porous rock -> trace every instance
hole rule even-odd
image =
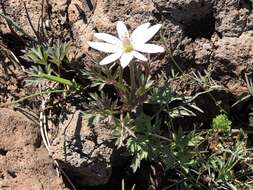
[[[159,1],[155,1],[155,6],[156,5],[158,9],[160,9],[163,14],[166,14],[168,19],[171,19],[178,23],[184,24],[188,25],[188,24],[192,23],[193,20],[200,20],[202,19],[212,12],[212,2],[209,0],[169,0],[171,1],[163,0],[157,0]]]
[[[231,92],[236,95],[239,95],[247,91],[246,84],[241,80],[245,78],[245,74],[249,74],[253,72],[253,46],[251,42],[253,39],[253,31],[245,32],[240,36],[238,37],[225,37],[216,41],[214,44],[216,49],[214,52],[213,63],[212,61],[213,67],[213,79],[220,81],[222,81],[224,85],[228,87]]]
[[[228,37],[238,37],[244,32],[249,31],[253,29],[253,19],[252,6],[250,1],[242,0],[226,0],[218,1],[220,0],[215,0],[213,4],[213,13],[215,18],[215,22],[216,30],[217,31],[223,36]]]
[[[113,145],[111,141],[112,136],[111,135],[112,130],[108,129],[106,125],[93,126],[90,122],[91,115],[82,114],[78,111],[68,115],[68,118],[62,125],[59,129],[59,132],[57,136],[53,141],[51,148],[51,153],[53,158],[59,161],[64,169],[66,169],[76,182],[81,185],[92,185],[90,186],[105,184],[107,183],[111,175],[111,157],[113,149]]]

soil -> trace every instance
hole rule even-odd
[[[22,87],[22,80],[23,82],[25,76],[21,69],[13,64],[6,58],[4,58],[4,55],[0,55],[0,101],[2,103],[10,103],[10,102],[15,100],[24,95],[24,91]]]
[[[80,63],[83,65],[92,63],[91,56],[98,61],[102,58],[101,54],[88,48],[87,41],[92,40],[94,32],[106,32],[115,34],[115,25],[118,20],[124,21],[131,31],[143,22],[163,23],[163,28],[161,32],[162,40],[158,35],[153,39],[157,43],[169,47],[167,53],[157,57],[150,57],[154,72],[164,71],[170,76],[172,68],[176,69],[173,59],[181,68],[186,77],[172,79],[168,81],[174,92],[183,95],[193,95],[201,89],[187,77],[193,72],[202,74],[207,73],[212,79],[211,85],[221,85],[227,90],[229,95],[222,99],[230,104],[234,103],[235,99],[247,91],[245,79],[245,74],[252,75],[253,69],[253,18],[252,5],[249,0],[145,0],[47,0],[43,1],[33,0],[6,0],[1,2],[1,11],[9,16],[30,35],[36,36],[36,31],[44,33],[47,39],[54,39],[58,38],[71,44],[69,57],[71,61]],[[45,148],[43,148],[37,126],[28,121],[22,114],[3,108],[0,112],[0,130],[2,135],[0,141],[0,184],[3,189],[39,189],[65,189],[61,179],[57,177],[52,162]],[[28,89],[23,86],[24,74],[18,65],[11,64],[5,56],[1,54],[0,61],[0,103],[8,103],[25,95]],[[10,34],[10,30],[2,18],[0,24],[2,42]],[[5,43],[14,53],[21,54],[21,49],[12,44]],[[44,30],[39,29],[40,20],[44,21]],[[101,184],[109,180],[106,173]],[[111,150],[106,149],[108,155]]]
[[[5,108],[1,108],[0,111],[0,130],[1,134],[0,145],[0,189],[5,190],[53,190],[63,190],[63,189],[67,190],[64,185],[62,180],[57,175],[52,160],[49,156],[47,150],[41,146],[41,139],[38,126],[25,116],[22,113]]]

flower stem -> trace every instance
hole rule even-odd
[[[135,65],[132,63],[129,64],[130,74],[130,81],[131,89],[129,90],[131,90],[130,94],[131,92],[130,97],[130,101],[133,107],[135,103],[135,98],[136,84],[135,69]]]

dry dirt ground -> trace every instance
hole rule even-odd
[[[54,168],[52,160],[49,156],[47,151],[45,148],[41,148],[41,139],[38,126],[29,119],[24,115],[19,112],[11,110],[12,109],[2,108],[0,111],[0,131],[1,135],[0,142],[0,190],[61,190],[65,189],[62,180],[58,177]]]
[[[202,73],[207,72],[217,84],[222,85],[234,95],[240,95],[247,90],[244,78],[245,74],[251,74],[253,70],[253,18],[252,5],[249,0],[126,0],[22,0],[6,0],[1,2],[1,11],[12,18],[29,34],[35,35],[31,23],[36,31],[39,22],[43,17],[45,28],[48,38],[58,38],[71,43],[72,48],[69,57],[74,62],[85,63],[90,62],[90,55],[99,60],[101,55],[89,49],[86,42],[93,39],[93,33],[97,31],[115,34],[115,25],[118,20],[124,21],[132,31],[139,24],[146,22],[157,23],[163,23],[162,38],[158,36],[154,39],[168,47],[167,53],[158,57],[151,57],[151,63],[156,71],[163,70],[169,73],[173,64],[171,55],[187,75],[193,71]],[[0,144],[0,189],[29,189],[33,183],[35,189],[64,189],[62,183],[54,172],[52,161],[48,158],[46,150],[40,147],[40,140],[38,128],[19,113],[3,108],[0,112],[0,129],[1,133]],[[22,89],[24,74],[20,72],[11,65],[1,55],[0,74],[0,103],[9,102],[25,94],[26,90]],[[190,95],[195,93],[196,89],[188,77],[170,81],[174,90],[179,93]],[[0,29],[3,40],[7,37],[10,31],[3,20],[1,20]],[[15,43],[6,43],[15,52]]]

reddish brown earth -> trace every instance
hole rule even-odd
[[[56,171],[54,168],[52,159],[50,158],[46,149],[41,147],[41,139],[38,126],[25,116],[21,113],[10,109],[2,108],[4,109],[0,109],[0,131],[1,135],[0,142],[0,189],[5,190],[61,190],[65,189],[64,185],[61,179],[56,175]]]
[[[11,63],[2,55],[0,55],[0,101],[1,103],[5,103],[10,102],[24,95],[24,90],[21,88],[23,79],[24,79],[24,74],[20,68]]]

